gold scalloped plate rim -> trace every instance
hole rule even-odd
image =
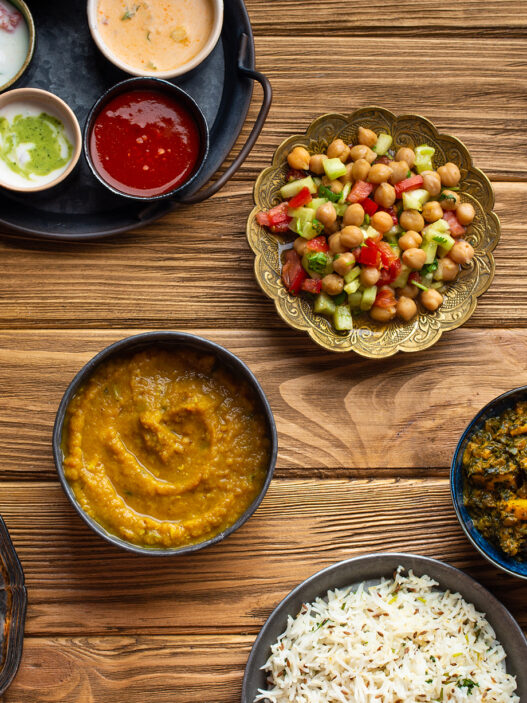
[[[474,166],[469,151],[460,139],[451,135],[440,133],[432,122],[421,115],[409,114],[397,115],[381,107],[371,106],[359,109],[348,115],[341,113],[326,113],[313,120],[303,134],[294,134],[282,141],[274,152],[271,164],[260,172],[253,187],[253,198],[255,205],[247,220],[246,235],[249,246],[255,255],[254,266],[255,277],[261,289],[273,302],[280,318],[293,329],[305,331],[314,342],[326,350],[344,353],[352,351],[366,358],[386,358],[400,352],[416,352],[429,348],[439,340],[444,332],[458,328],[471,317],[477,306],[478,298],[489,289],[495,274],[495,262],[492,252],[499,243],[501,231],[499,218],[493,210],[495,198],[491,183],[483,171]],[[284,165],[282,153],[295,144],[305,144],[320,126],[332,120],[349,125],[360,118],[367,120],[372,111],[382,114],[389,121],[411,120],[426,125],[438,142],[447,142],[463,153],[467,163],[466,176],[472,175],[486,191],[488,202],[486,206],[475,198],[491,225],[486,231],[494,233],[476,257],[479,262],[487,261],[488,275],[479,278],[467,299],[466,309],[459,319],[441,320],[439,326],[425,339],[418,342],[409,336],[402,341],[385,347],[380,343],[363,346],[353,339],[355,332],[362,337],[356,328],[347,335],[340,335],[330,328],[323,332],[301,313],[302,299],[289,295],[281,283],[278,292],[265,282],[264,273],[280,277],[263,259],[263,253],[258,244],[262,235],[267,235],[266,230],[255,222],[256,214],[265,207],[259,200],[262,182]],[[298,317],[292,317],[290,313],[282,308],[281,302],[284,298],[288,300],[297,301]],[[255,238],[251,234],[254,227],[261,235]],[[428,313],[424,313],[430,322],[435,319]],[[370,337],[369,328],[358,328],[366,330],[366,337]],[[413,322],[420,320],[420,315]]]

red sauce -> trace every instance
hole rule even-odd
[[[96,170],[107,183],[123,193],[146,197],[167,193],[182,185],[191,175],[198,159],[200,147],[200,136],[198,128],[188,110],[172,98],[161,92],[150,90],[135,90],[117,96],[107,103],[95,120],[90,140],[90,152]]]

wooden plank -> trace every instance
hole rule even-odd
[[[271,13],[268,6],[260,0],[248,0],[246,4],[256,35],[319,35],[321,27],[332,36],[336,33],[349,36],[366,33],[370,36],[385,35],[390,37],[415,36],[445,35],[450,38],[461,34],[486,38],[507,33],[507,37],[520,35],[526,30],[527,20],[524,4],[519,0],[497,0],[482,2],[478,0],[463,0],[459,2],[439,3],[434,0],[407,0],[403,6],[395,0],[359,0],[343,7],[341,0],[328,0],[310,8],[297,0],[273,0]]]
[[[404,551],[430,555],[464,568],[498,595],[525,627],[527,623],[523,584],[488,567],[466,540],[453,512],[447,479],[396,480],[275,480],[257,513],[238,531],[222,543],[194,555],[163,559],[142,558],[111,547],[101,540],[77,517],[59,486],[44,483],[0,484],[2,512],[25,570],[29,596],[27,631],[29,635],[173,634],[256,633],[272,609],[291,588],[311,574],[332,563],[356,555],[382,551]]]
[[[243,671],[254,636],[187,636],[136,637],[132,636],[104,638],[81,637],[77,638],[25,638],[21,668],[14,682],[2,699],[3,703],[51,703],[66,701],[84,703],[121,703],[124,699],[129,703],[144,703],[145,697],[158,703],[172,703],[176,700],[186,703],[224,703],[240,700]]]
[[[494,397],[513,386],[527,383],[527,372],[524,361],[527,330],[478,330],[460,329],[449,333],[434,347],[418,354],[401,354],[384,361],[368,361],[351,354],[343,356],[328,354],[295,333],[277,335],[274,331],[204,330],[195,331],[229,348],[247,362],[261,382],[275,414],[279,437],[278,477],[417,475],[447,474],[453,450],[463,430],[478,409]],[[51,435],[55,414],[62,395],[72,377],[98,350],[138,330],[92,331],[88,330],[0,332],[0,478],[31,480],[56,479],[51,453]],[[390,442],[387,449],[381,437]]]
[[[254,280],[252,253],[245,242],[245,220],[252,206],[251,183],[233,183],[219,196],[199,207],[185,208],[153,225],[146,231],[104,241],[73,245],[0,238],[0,256],[3,262],[3,274],[0,283],[0,328],[88,327],[95,328],[136,327],[189,329],[198,327],[205,328],[275,329],[282,333],[287,329]],[[472,327],[527,326],[527,281],[518,264],[525,252],[523,213],[527,207],[527,183],[495,183],[496,210],[502,221],[502,239],[496,252],[497,274],[490,290],[482,297],[468,325]]]

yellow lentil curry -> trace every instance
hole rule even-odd
[[[465,474],[464,501],[476,527],[484,537],[501,548],[507,555],[522,560],[527,560],[527,402],[518,402],[514,408],[508,409],[499,416],[488,419],[482,428],[471,437],[463,456],[463,465]]]
[[[173,350],[153,347],[129,356],[111,358],[101,364],[72,400],[67,411],[63,435],[64,471],[81,508],[108,531],[134,544],[156,548],[175,548],[207,540],[230,526],[243,514],[260,492],[266,477],[269,457],[269,443],[265,420],[254,392],[246,382],[236,379],[215,357],[184,348]]]

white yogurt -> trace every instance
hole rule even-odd
[[[14,101],[0,108],[0,116],[5,118],[11,124],[17,115],[39,117],[43,112],[60,120],[64,130],[57,130],[57,136],[60,146],[61,156],[66,159],[68,152],[68,144],[64,139],[64,135],[71,146],[75,144],[75,137],[69,124],[65,124],[61,119],[60,115],[48,107],[28,100],[29,101]],[[62,166],[44,175],[31,173],[30,177],[21,175],[10,168],[0,156],[0,182],[12,186],[22,188],[32,188],[50,183],[59,177],[69,166],[71,158]],[[30,157],[30,152],[34,145],[30,142],[17,143],[14,151],[17,163],[22,167],[26,165]],[[4,146],[1,130],[0,133],[0,153]]]
[[[28,54],[29,44],[29,31],[25,20],[22,15],[13,31],[9,31],[3,26],[6,21],[6,17],[11,16],[15,13],[20,14],[17,9],[6,0],[0,0],[0,88],[11,80],[18,72],[24,63]]]

